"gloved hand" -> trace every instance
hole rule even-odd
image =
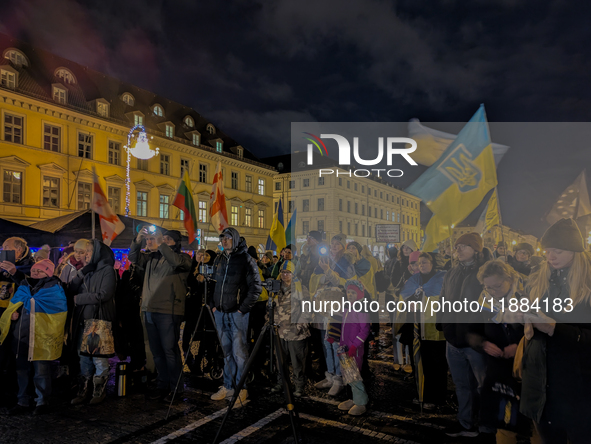
[[[347,351],[349,357],[354,357],[356,354],[357,347],[353,345],[354,346],[350,346],[348,352]]]
[[[90,263],[82,268],[80,271],[80,273],[84,276],[91,272],[93,272],[96,270],[97,266],[96,264],[92,263]]]
[[[336,341],[331,337],[330,337],[326,340],[331,344],[332,344]]]

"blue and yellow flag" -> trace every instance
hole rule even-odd
[[[67,314],[67,303],[65,293],[60,284],[51,287],[41,289],[33,296],[28,285],[21,285],[15,293],[9,305],[0,318],[0,345],[5,340],[11,324],[11,316],[19,307],[24,306],[23,310],[27,310],[30,314],[30,330],[20,334],[29,336],[29,361],[50,361],[58,359],[61,355],[64,338],[64,330]]]
[[[429,209],[434,213],[425,230],[426,240],[421,250],[432,251],[437,248],[437,244],[450,236],[450,227],[463,221],[481,202],[489,191],[497,185],[496,170],[489,129],[484,106],[483,104],[437,161],[410,186],[405,191],[422,199]]]
[[[277,209],[277,212],[275,213],[272,225],[270,232],[270,238],[274,243],[276,247],[278,254],[286,245],[285,229],[283,215],[282,199],[280,198]]]
[[[295,231],[297,223],[297,209],[294,209],[294,211],[291,217],[285,232],[286,244],[287,245],[291,244],[295,244]]]

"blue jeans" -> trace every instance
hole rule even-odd
[[[180,375],[179,390],[183,389],[182,372],[182,360],[179,346],[180,330],[182,319],[182,315],[176,315],[151,312],[144,312],[144,320],[150,348],[153,356],[156,369],[158,374],[157,379],[157,389],[161,390],[171,391],[175,391]]]
[[[474,405],[476,400],[479,395],[485,378],[486,370],[485,356],[469,347],[459,348],[447,343],[446,355],[453,381],[456,387],[456,392],[458,403],[458,410],[457,419],[464,428],[471,429],[474,425]],[[495,433],[497,429],[493,429],[486,427],[479,427],[481,433]]]
[[[336,341],[331,344],[325,339],[323,339],[323,343],[324,349],[327,368],[328,372],[334,375],[341,376],[340,363],[337,353],[339,346],[338,341]],[[322,339],[326,337],[326,330],[321,330]]]
[[[216,328],[221,339],[223,352],[225,357],[224,374],[224,387],[227,389],[233,389],[233,378],[235,378],[236,385],[240,381],[245,365],[249,355],[247,337],[249,321],[249,313],[243,314],[238,312],[226,313],[216,310],[214,314],[216,324]]]
[[[93,376],[108,376],[109,372],[110,366],[108,358],[94,357],[84,356],[79,353],[80,361],[80,371],[82,376],[87,379],[92,379]],[[78,350],[79,352],[82,341],[83,332],[81,332],[78,341]]]
[[[363,406],[367,405],[369,400],[363,381],[356,381],[348,384],[350,385],[352,392],[352,398],[355,404],[356,405]]]
[[[37,406],[48,404],[51,391],[51,376],[50,361],[37,361],[29,362],[27,350],[23,351],[23,347],[17,358],[16,363],[18,386],[18,405],[29,407],[30,399],[28,392],[29,378],[31,369],[34,369],[34,379],[35,391],[37,396],[36,401]]]

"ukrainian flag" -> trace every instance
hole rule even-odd
[[[437,248],[437,244],[450,236],[450,227],[463,221],[481,202],[489,191],[497,185],[497,176],[489,129],[483,104],[438,160],[405,191],[420,198],[434,214],[426,227],[426,240],[422,250],[427,251],[432,251]]]
[[[277,209],[277,212],[275,213],[272,225],[270,232],[270,238],[274,243],[276,247],[276,251],[279,253],[282,249],[286,247],[286,240],[284,223],[282,201],[280,197]]]
[[[24,332],[20,334],[29,336],[29,361],[51,361],[57,359],[61,356],[64,337],[64,330],[67,314],[67,303],[65,293],[60,284],[51,287],[41,289],[32,297],[28,284],[19,286],[9,305],[0,318],[0,345],[5,340],[11,323],[11,315],[22,306],[30,313],[30,327],[28,332]]]

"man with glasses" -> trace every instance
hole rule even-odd
[[[231,398],[234,394],[234,383],[240,381],[248,355],[248,345],[247,341],[249,320],[249,314],[261,294],[262,288],[258,267],[255,260],[248,254],[246,242],[236,229],[230,227],[223,230],[220,236],[223,251],[214,264],[214,279],[216,283],[213,299],[210,303],[215,318],[217,331],[221,339],[225,357],[224,376],[224,383],[215,394],[211,396],[211,400],[222,400],[226,398]],[[239,405],[247,399],[248,393],[245,387],[238,396]]]

